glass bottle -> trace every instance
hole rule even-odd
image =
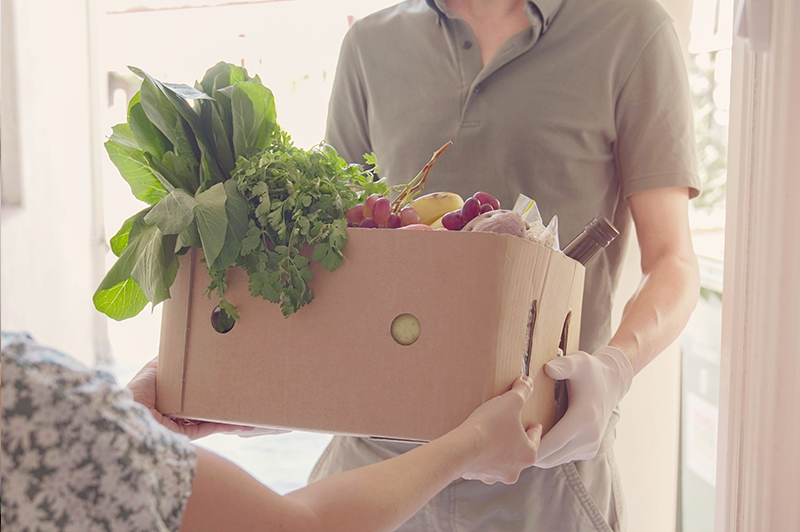
[[[585,226],[584,230],[569,243],[563,250],[567,256],[585,265],[600,251],[606,247],[619,235],[618,231],[604,215],[598,214],[594,219]]]

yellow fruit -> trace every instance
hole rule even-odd
[[[434,229],[442,228],[444,227],[442,221],[444,214],[443,216],[439,218],[430,224],[430,227]]]
[[[420,216],[420,223],[431,225],[443,216],[449,212],[460,209],[463,205],[464,201],[458,194],[450,192],[434,192],[422,196],[414,200],[410,204]]]

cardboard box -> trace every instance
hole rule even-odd
[[[584,267],[560,253],[516,237],[489,233],[359,229],[350,229],[343,265],[331,274],[315,264],[311,286],[316,299],[286,319],[277,305],[248,294],[246,273],[238,268],[229,273],[226,298],[238,308],[241,319],[228,333],[221,334],[212,329],[210,317],[219,300],[202,296],[209,279],[198,250],[183,257],[171,296],[164,304],[158,372],[157,409],[173,417],[395,439],[426,441],[438,437],[460,424],[477,406],[507,389],[528,364],[536,387],[523,415],[549,429],[562,414],[565,404],[555,405],[556,384],[540,368],[559,353],[577,349],[580,326]],[[422,333],[416,342],[404,347],[393,340],[389,328],[396,315],[411,313],[419,319]]]

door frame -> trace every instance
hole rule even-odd
[[[796,502],[800,487],[800,426],[797,411],[800,400],[800,275],[800,240],[794,230],[800,186],[800,62],[796,50],[800,50],[800,34],[794,30],[800,23],[800,8],[794,0],[749,0],[752,9],[771,8],[768,52],[752,51],[741,38],[734,39],[733,55],[726,223],[725,275],[723,293],[721,383],[717,470],[716,527],[717,531],[800,530],[800,505]]]

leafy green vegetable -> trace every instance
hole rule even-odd
[[[158,159],[163,158],[166,152],[172,150],[173,146],[169,141],[153,123],[148,119],[141,103],[141,93],[136,93],[129,103],[128,110],[128,125],[136,143],[133,147],[141,146],[141,151],[145,151],[151,153]],[[126,124],[120,124],[121,127]]]
[[[144,221],[148,224],[157,226],[165,235],[178,234],[185,230],[190,223],[194,220],[194,208],[200,204],[199,201],[182,189],[173,189],[165,198],[152,208],[148,214],[144,217]]]
[[[234,150],[237,157],[245,157],[269,148],[273,134],[276,129],[276,111],[272,92],[257,81],[237,83],[220,91],[224,94],[230,96],[233,127],[233,140]]]
[[[214,264],[224,245],[228,222],[225,205],[227,198],[224,187],[220,183],[203,192],[197,194],[196,199],[199,204],[195,211],[197,226],[202,243],[205,259],[210,264]]]
[[[312,277],[309,261],[318,261],[330,272],[340,266],[347,237],[344,212],[373,193],[386,193],[386,183],[374,180],[373,170],[345,163],[330,145],[321,144],[310,151],[297,148],[278,124],[273,93],[255,77],[250,77],[243,68],[222,62],[210,68],[194,86],[160,82],[136,67],[130,69],[142,78],[141,88],[128,105],[127,122],[116,126],[104,146],[136,198],[150,206],[128,219],[111,239],[111,249],[118,258],[92,297],[97,309],[118,321],[137,315],[150,301],[154,306],[167,298],[178,269],[177,256],[192,247],[202,248],[211,280],[207,293],[221,296],[220,308],[231,318],[238,319],[236,308],[223,298],[228,268],[240,266],[248,273],[250,293],[279,304],[287,317],[314,298],[307,284]],[[373,156],[366,161],[371,168],[377,164]]]
[[[148,301],[157,304],[169,297],[168,289],[174,281],[177,268],[174,251],[175,236],[168,238],[155,226],[147,225],[144,219],[151,208],[149,208],[138,213],[132,222],[126,247],[100,284],[93,298],[96,308],[110,317],[120,320],[135,316],[142,310]]]
[[[128,244],[129,236],[131,230],[134,222],[138,215],[134,215],[126,220],[118,231],[110,240],[110,247],[115,256],[119,257],[126,248]]]
[[[168,193],[167,187],[173,188],[171,184],[163,182],[148,163],[144,152],[137,148],[127,124],[119,124],[112,129],[113,133],[111,138],[105,145],[110,158],[130,186],[133,194],[136,198],[149,204],[155,204]]]
[[[346,164],[331,146],[322,144],[311,150],[305,150],[294,146],[289,136],[282,132],[274,139],[270,148],[250,158],[239,158],[231,177],[250,206],[250,219],[237,263],[247,271],[250,279],[250,291],[280,305],[286,317],[314,299],[307,283],[312,277],[309,258],[302,251],[312,249],[310,260],[321,262],[325,269],[333,271],[342,264],[344,246],[347,241],[345,211],[373,192],[382,192],[387,189],[382,182],[376,182],[359,167]],[[219,290],[213,281],[208,290]]]

